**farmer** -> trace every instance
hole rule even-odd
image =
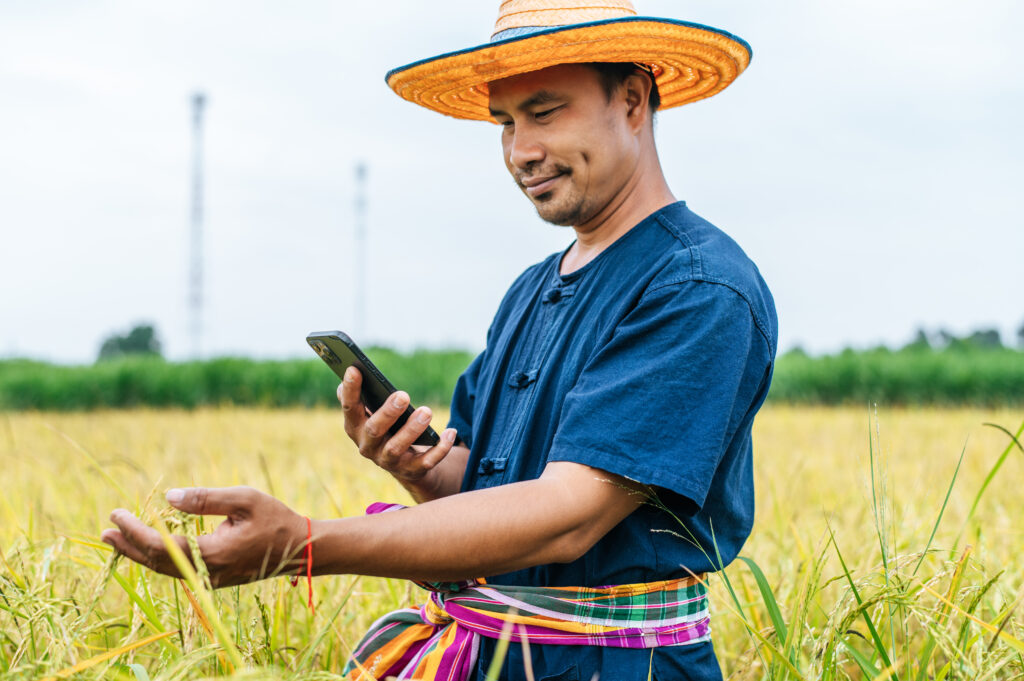
[[[769,388],[776,348],[776,317],[771,295],[753,264],[730,238],[675,199],[661,171],[653,133],[654,112],[708,97],[725,89],[749,63],[749,47],[723,31],[673,20],[637,17],[629,0],[564,1],[505,0],[491,43],[393,70],[387,82],[401,97],[451,117],[498,122],[507,170],[544,220],[576,231],[573,245],[525,271],[510,287],[488,332],[486,348],[460,377],[452,401],[450,426],[433,449],[412,447],[432,415],[422,407],[394,437],[387,431],[409,402],[401,391],[371,416],[360,401],[360,372],[350,369],[339,389],[346,431],[363,455],[398,478],[419,504],[410,508],[375,505],[367,516],[311,521],[264,494],[248,488],[170,490],[167,501],[180,510],[229,518],[198,543],[215,586],[239,584],[286,572],[377,575],[415,580],[431,589],[424,604],[380,619],[354,652],[347,678],[483,679],[501,634],[512,640],[499,678],[560,680],[721,679],[710,637],[704,576],[735,559],[754,523],[751,423]],[[102,538],[126,556],[164,574],[178,574],[158,533],[122,509]]]

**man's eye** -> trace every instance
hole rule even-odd
[[[551,109],[550,109],[536,113],[535,116],[538,118],[544,118],[549,116],[560,109],[562,107],[556,107]]]

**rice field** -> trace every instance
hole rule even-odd
[[[305,608],[304,592],[281,578],[210,594],[115,560],[98,538],[110,509],[121,505],[153,518],[162,513],[162,492],[171,486],[247,484],[269,491],[302,513],[320,517],[360,513],[373,500],[407,501],[400,487],[359,457],[345,437],[336,410],[270,410],[227,408],[192,411],[125,411],[82,413],[0,413],[0,679],[195,679],[240,674],[249,679],[337,679],[351,645],[378,615],[421,598],[417,588],[402,582],[345,576],[314,579],[316,615]],[[711,580],[714,638],[726,675],[736,679],[1024,679],[1024,620],[1019,603],[1024,595],[1024,453],[993,422],[1017,434],[1024,416],[1020,409],[913,409],[823,408],[771,405],[763,410],[755,429],[758,502],[756,529],[740,560]]]

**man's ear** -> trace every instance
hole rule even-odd
[[[630,75],[623,81],[622,91],[627,107],[627,121],[630,127],[635,133],[640,131],[647,123],[650,116],[649,105],[652,83],[650,79],[644,74],[638,72]]]

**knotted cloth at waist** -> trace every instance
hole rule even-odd
[[[478,657],[480,635],[495,639],[505,636],[515,643],[525,639],[530,643],[600,646],[636,649],[697,644],[711,639],[706,588],[701,578],[690,577],[665,581],[594,588],[510,586],[494,585],[478,580],[456,584],[419,584],[432,592],[422,607],[397,610],[377,620],[359,643],[343,673],[349,681],[392,678],[403,680],[442,679],[446,681],[463,681],[471,676]],[[373,504],[367,513],[395,510],[400,506]]]

